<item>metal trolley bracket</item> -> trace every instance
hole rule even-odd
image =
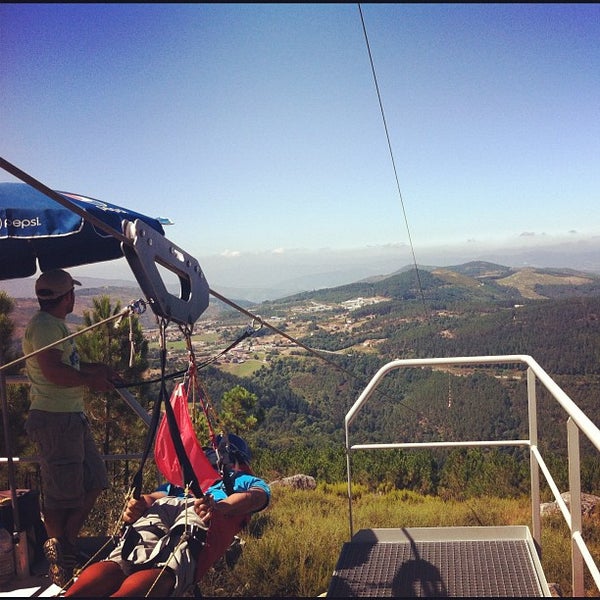
[[[123,232],[130,242],[121,244],[123,252],[134,274],[154,313],[182,325],[192,325],[209,305],[209,286],[197,260],[142,221],[137,218],[134,222],[123,220]],[[178,276],[180,287],[179,298],[168,291],[158,269],[159,265]]]

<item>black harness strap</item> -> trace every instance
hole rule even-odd
[[[221,473],[224,487],[227,495],[230,496],[234,491],[234,470],[231,468],[233,463],[230,451],[228,437],[226,432],[224,431],[218,447],[216,449],[218,460],[218,466]]]
[[[134,498],[139,498],[141,494],[143,468],[152,449],[159,423],[161,404],[164,402],[169,432],[174,445],[178,460],[182,468],[184,481],[184,485],[188,485],[196,497],[201,498],[203,494],[193,468],[185,450],[178,427],[175,415],[168,396],[165,379],[166,361],[166,344],[163,342],[161,350],[161,381],[160,392],[154,405],[152,418],[146,440],[146,445],[138,471],[134,476],[132,485]],[[161,322],[161,339],[165,339],[164,329],[167,323]]]
[[[175,448],[178,460],[182,468],[184,480],[184,485],[188,484],[195,497],[200,498],[204,495],[182,442],[175,415],[167,392],[165,378],[161,379],[160,392],[154,404],[152,417],[146,439],[146,444],[139,467],[132,480],[131,490],[133,498],[139,499],[141,495],[143,479],[143,470],[148,457],[152,450],[159,422],[161,410],[161,405],[164,401],[169,432]],[[127,557],[141,538],[131,525],[125,525],[122,535],[124,542],[122,555]],[[163,342],[161,350],[161,373],[164,375],[166,367],[166,344]],[[164,330],[166,322],[161,320],[161,339],[165,339]]]
[[[222,351],[200,363],[196,363],[196,369],[199,370],[210,365],[226,354],[245,339],[255,334],[259,329],[256,328],[249,325],[239,337]],[[189,368],[188,368],[170,373],[155,379],[151,379],[127,383],[115,385],[116,389],[123,388],[136,387],[161,382],[165,380],[178,378],[188,374]]]

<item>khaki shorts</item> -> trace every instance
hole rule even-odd
[[[181,596],[194,584],[197,559],[197,553],[193,551],[194,543],[187,540],[185,535],[174,535],[170,538],[169,533],[183,529],[187,531],[194,530],[200,533],[201,539],[207,528],[196,514],[193,508],[194,498],[184,498],[167,496],[156,500],[152,506],[133,525],[134,530],[140,535],[140,540],[127,557],[122,556],[124,541],[121,541],[105,560],[116,562],[127,576],[143,568],[166,567],[174,574],[176,581],[174,590],[170,596],[176,597]]]
[[[87,419],[83,413],[71,413],[30,410],[25,426],[29,438],[37,445],[43,486],[43,504],[45,509],[76,509],[82,507],[86,493],[92,490],[100,490],[108,488],[106,468],[92,436]]]

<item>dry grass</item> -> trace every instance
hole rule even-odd
[[[241,556],[233,568],[227,567],[224,561],[204,578],[200,590],[203,596],[315,597],[326,592],[342,546],[350,537],[349,514],[346,483],[334,484],[320,484],[316,490],[292,490],[280,487],[273,488],[271,506],[254,517],[250,527],[241,533],[242,545]],[[354,531],[364,528],[393,527],[480,526],[526,525],[530,527],[530,501],[528,497],[503,499],[489,496],[458,501],[423,495],[409,491],[396,490],[385,493],[374,493],[357,484],[353,489],[353,521]],[[542,564],[548,582],[557,583],[565,596],[571,594],[570,542],[568,530],[561,515],[544,517],[542,535]],[[118,515],[123,499],[115,494],[112,498],[105,497],[86,528],[86,534],[104,533],[118,521]],[[584,524],[584,537],[595,559],[600,561],[600,525],[593,519],[585,519]],[[586,575],[586,595],[592,597],[599,595],[591,577]]]

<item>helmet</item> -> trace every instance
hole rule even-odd
[[[222,435],[217,435],[217,443],[220,448],[223,445],[228,452],[231,458],[241,463],[249,463],[252,457],[251,452],[246,442],[240,437],[234,434],[227,434],[224,439]]]
[[[215,451],[212,447],[208,446],[206,446],[202,448],[204,452],[205,455],[211,464],[213,468],[217,469],[218,464],[217,455]]]

